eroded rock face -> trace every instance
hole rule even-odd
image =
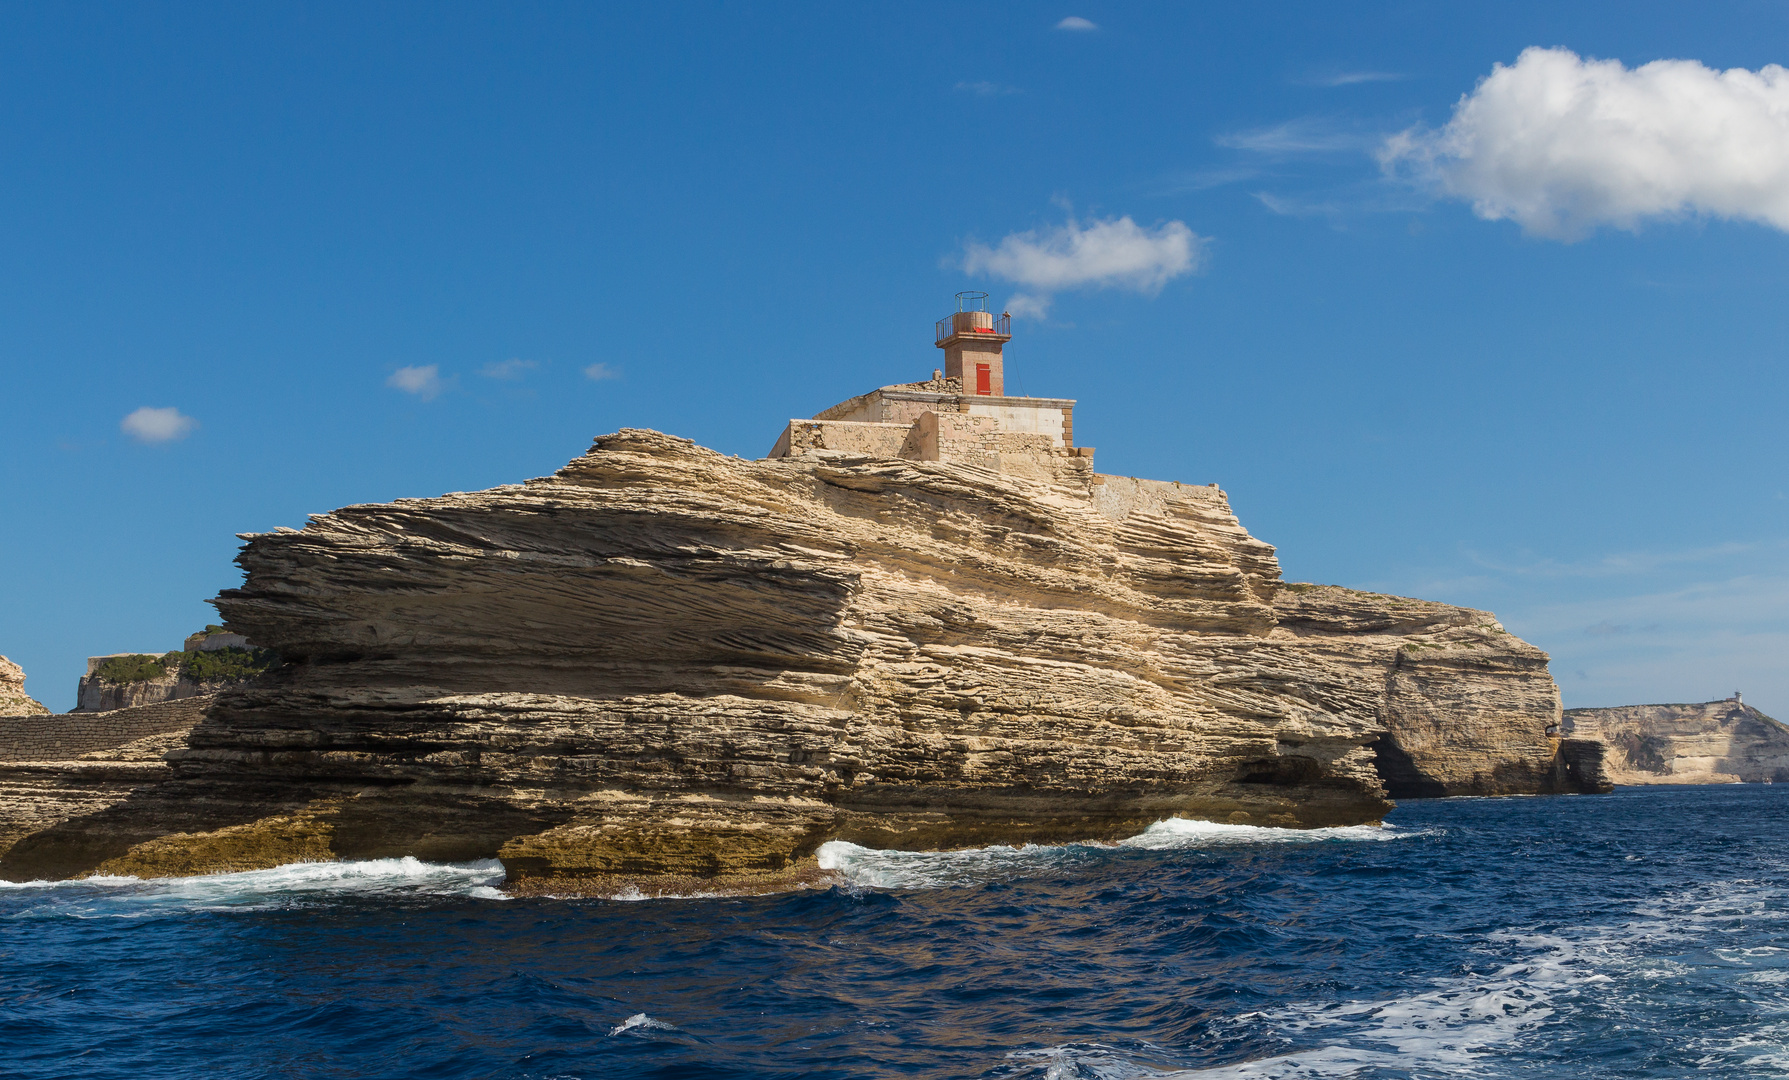
[[[1550,736],[1561,716],[1558,690],[1548,670],[1548,654],[1508,633],[1491,613],[1415,599],[1366,593],[1330,586],[1293,584],[1283,587],[1274,600],[1281,634],[1296,637],[1331,663],[1357,673],[1363,695],[1375,695],[1374,714],[1385,730],[1374,746],[1379,774],[1393,798],[1564,792],[1605,792],[1611,787],[1602,770],[1598,743]]]
[[[24,688],[25,674],[22,668],[5,657],[0,655],[0,716],[42,715],[51,712],[44,705],[27,695]]]
[[[1552,758],[1544,726],[1558,714],[1544,655],[1498,631],[1437,625],[1429,613],[1387,635],[1365,611],[1306,592],[1286,602],[1273,549],[1247,535],[1218,489],[1094,475],[1089,460],[1064,457],[1043,480],[957,464],[825,455],[743,462],[652,431],[611,434],[553,477],[481,492],[345,508],[297,529],[250,537],[240,559],[247,581],[215,602],[231,626],[285,658],[276,673],[222,695],[169,761],[172,777],[100,811],[31,835],[0,863],[6,877],[84,872],[185,873],[320,857],[503,858],[515,887],[571,889],[637,876],[743,876],[798,872],[826,839],[911,848],[1125,837],[1168,815],[1296,827],[1371,821],[1389,809],[1374,761],[1383,721],[1466,700],[1501,725],[1490,739],[1538,777]],[[1402,644],[1445,640],[1463,659],[1404,664]],[[1531,734],[1514,737],[1524,708]]]
[[[1789,782],[1789,727],[1738,700],[1728,699],[1706,703],[1643,705],[1568,710],[1565,714],[1566,726],[1577,736],[1607,743],[1610,777],[1616,784],[1683,784]]]

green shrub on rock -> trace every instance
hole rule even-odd
[[[94,676],[104,681],[115,682],[128,682],[145,681],[162,678],[168,674],[167,658],[176,655],[171,653],[163,657],[140,654],[113,656],[102,661],[93,672]]]
[[[252,647],[228,647],[221,649],[202,652],[171,651],[159,657],[143,654],[124,655],[107,658],[94,670],[94,677],[106,682],[125,683],[159,679],[172,674],[192,681],[237,680],[257,676],[277,665],[280,659],[271,650]]]
[[[210,651],[167,654],[177,658],[183,677],[197,681],[224,679],[243,679],[261,674],[277,664],[279,659],[271,650],[253,647],[228,647]]]

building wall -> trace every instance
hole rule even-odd
[[[840,421],[879,422],[885,419],[881,412],[882,406],[880,390],[849,399],[825,410],[812,418],[818,421]]]
[[[1064,430],[1064,411],[1053,404],[1049,406],[1015,405],[1012,399],[1005,399],[998,404],[970,400],[967,404],[969,414],[994,418],[1002,430],[1017,433],[1047,435],[1055,447],[1067,445]]]
[[[960,461],[1010,473],[1056,475],[1060,462],[1028,462],[1030,457],[1091,456],[1091,450],[1076,455],[1072,439],[1072,399],[1018,398],[966,395],[954,392],[956,384],[941,379],[929,383],[884,387],[827,409],[811,420],[791,420],[768,456],[775,458],[822,450],[913,460]]]
[[[772,456],[792,456],[816,450],[831,450],[877,457],[902,458],[902,450],[908,436],[911,424],[826,420],[791,420],[777,447],[784,449],[781,455],[773,451]]]

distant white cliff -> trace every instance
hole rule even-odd
[[[1599,738],[1610,746],[1605,758],[1605,773],[1617,785],[1789,782],[1789,727],[1742,702],[1736,693],[1735,697],[1706,703],[1641,705],[1567,710],[1563,715],[1566,732],[1578,737]]]

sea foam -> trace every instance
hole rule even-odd
[[[255,910],[300,906],[327,900],[353,898],[431,898],[460,897],[505,900],[499,888],[506,872],[498,859],[446,865],[404,857],[384,859],[302,862],[267,869],[193,876],[145,879],[128,876],[95,876],[71,881],[0,883],[5,889],[41,891],[50,904],[29,908],[20,915],[51,914],[74,917],[137,917],[196,910]]]
[[[1109,857],[1112,852],[1129,849],[1154,851],[1195,850],[1224,846],[1389,841],[1428,835],[1432,831],[1375,825],[1304,829],[1255,826],[1176,818],[1153,823],[1141,833],[1112,844],[1088,842],[1053,845],[994,846],[950,851],[908,851],[867,848],[844,841],[830,841],[818,850],[819,867],[839,873],[852,885],[863,888],[908,889],[967,887],[1021,875],[1070,867]]]

